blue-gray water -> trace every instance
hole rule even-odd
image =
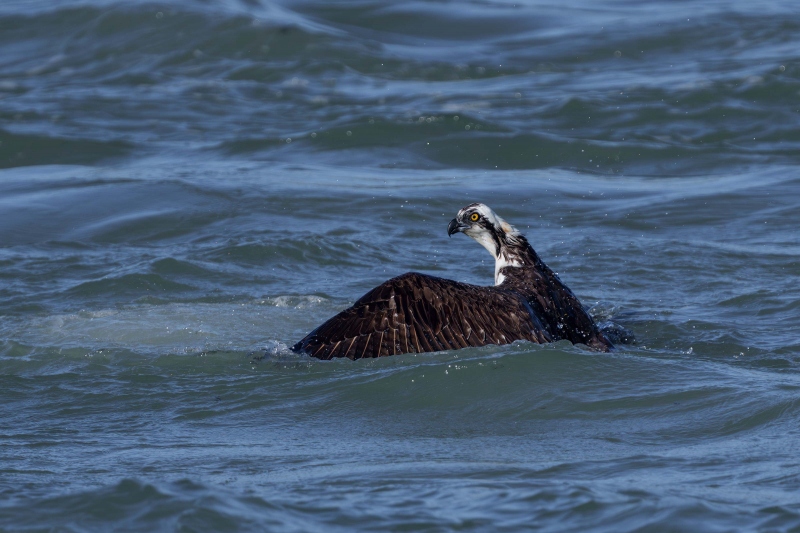
[[[800,171],[800,13],[795,2],[473,1],[228,1],[6,0],[0,3],[0,530],[60,531],[159,530],[306,531],[397,530],[800,531]],[[606,356],[568,345],[515,345],[373,360],[320,362],[288,352],[286,347],[386,278],[411,270],[490,285],[494,266],[484,250],[466,237],[446,238],[447,223],[461,206],[483,201],[526,233],[536,249],[598,318],[630,328],[638,341]]]

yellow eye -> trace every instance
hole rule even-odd
[[[478,221],[480,217],[478,213],[472,213],[474,214],[470,215],[470,219],[472,222],[476,222]]]

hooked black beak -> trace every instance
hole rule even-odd
[[[453,218],[455,219],[451,220],[448,226],[448,236],[452,236],[452,235],[465,229],[470,226],[463,224],[459,223],[457,219]]]

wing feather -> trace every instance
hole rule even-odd
[[[537,343],[550,341],[551,337],[537,317],[532,314],[521,296],[510,291],[492,287],[480,287],[417,273],[408,273],[387,281],[367,293],[352,306],[328,320],[296,344],[292,349],[320,358],[347,357],[352,359],[483,346],[487,344],[504,344],[519,340],[526,340]]]

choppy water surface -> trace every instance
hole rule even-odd
[[[793,2],[407,2],[160,2],[8,0],[0,5],[0,526],[10,530],[481,530],[718,531],[799,529],[800,325],[800,16]],[[494,266],[485,251],[462,235],[447,240],[446,225],[460,206],[482,200],[518,227],[599,319],[633,331],[638,342],[603,356],[564,343],[542,346],[525,344],[361,361],[318,362],[288,352],[286,347],[387,277],[414,270],[474,283],[491,284]]]

